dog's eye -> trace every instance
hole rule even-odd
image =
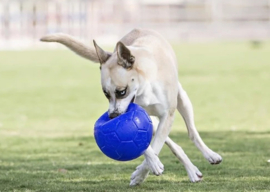
[[[125,96],[127,88],[123,90],[117,90],[116,89],[115,94],[117,98],[121,98],[121,97]]]
[[[109,99],[110,97],[109,93],[107,91],[103,90],[104,93],[107,98]]]

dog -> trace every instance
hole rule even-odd
[[[96,63],[100,63],[101,81],[103,92],[109,102],[109,106],[108,113],[110,118],[113,118],[124,113],[131,102],[133,102],[143,107],[150,116],[155,116],[159,121],[151,144],[144,153],[144,160],[131,175],[130,185],[132,186],[141,184],[147,177],[150,171],[157,176],[161,175],[164,171],[164,167],[158,156],[165,142],[176,157],[177,157],[184,166],[191,182],[198,182],[202,180],[202,174],[199,170],[190,160],[179,145],[170,139],[169,135],[174,118],[176,108],[184,119],[188,132],[190,138],[208,161],[212,164],[218,164],[223,161],[221,156],[207,147],[201,138],[195,126],[193,110],[192,104],[186,92],[183,88],[178,80],[178,71],[176,55],[168,42],[158,33],[152,30],[140,29],[134,29],[122,38],[116,45],[113,53],[105,51],[93,40],[94,47],[90,47],[82,43],[71,36],[61,33],[50,34],[41,38],[41,41],[48,42],[57,42],[66,46],[79,55]]]

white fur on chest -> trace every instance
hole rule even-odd
[[[166,109],[168,109],[168,105],[164,96],[167,94],[162,93],[163,91],[162,87],[158,84],[144,83],[137,93],[136,100],[135,98],[135,103],[139,105],[145,109],[148,113],[150,115],[157,116],[161,116]]]

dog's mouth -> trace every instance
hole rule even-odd
[[[120,112],[116,111],[110,114],[109,115],[110,119],[112,119],[124,113],[118,113]],[[137,95],[134,95],[131,101],[130,102],[130,103],[134,103],[136,96]]]
[[[130,103],[134,103],[136,95],[135,97],[135,94]]]

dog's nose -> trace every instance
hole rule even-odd
[[[114,112],[110,114],[109,115],[110,119],[112,119],[120,115],[119,113]]]

